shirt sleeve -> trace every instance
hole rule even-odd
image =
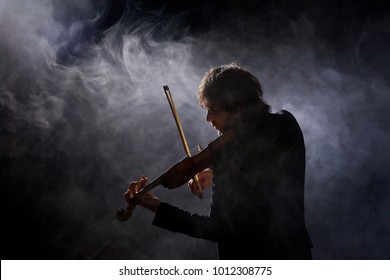
[[[224,224],[219,221],[208,216],[194,214],[169,204],[162,202],[157,210],[152,224],[154,225],[170,231],[185,234],[195,238],[200,238],[216,242],[228,234],[229,230]]]

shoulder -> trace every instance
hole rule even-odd
[[[286,138],[302,138],[302,132],[300,127],[296,119],[292,113],[286,110],[283,110],[271,113],[260,111],[251,111],[245,115],[246,119],[243,131],[242,130],[243,138],[249,137],[250,138],[254,137],[256,139],[264,139],[270,141],[274,141],[280,137]]]
[[[269,114],[271,119],[275,121],[279,122],[282,124],[288,125],[289,124],[298,124],[296,119],[292,113],[286,110],[282,110],[274,113],[271,113]]]
[[[296,119],[292,113],[286,110],[281,110],[281,111],[274,113],[270,113],[269,116],[269,125],[270,125],[275,128],[278,128],[282,130],[296,130],[301,131],[300,127],[297,120]]]
[[[267,124],[267,129],[270,134],[272,139],[276,142],[285,145],[289,145],[293,143],[304,143],[303,134],[301,129],[296,119],[292,113],[286,110],[283,110],[278,112],[269,114]]]

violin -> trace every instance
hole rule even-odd
[[[137,204],[137,202],[141,196],[150,191],[154,188],[160,185],[164,187],[164,188],[173,189],[180,187],[201,171],[211,166],[211,160],[213,155],[236,137],[236,133],[234,130],[223,134],[213,141],[209,143],[207,147],[194,156],[187,157],[170,167],[167,171],[163,173],[142,189],[137,192],[134,197],[133,197],[128,200],[126,210],[122,209],[117,210],[116,217],[119,221],[127,221],[132,215],[132,213]]]

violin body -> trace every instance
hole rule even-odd
[[[128,201],[126,211],[123,209],[119,209],[116,213],[117,220],[126,221],[132,216],[132,212],[136,206],[138,198],[159,185],[169,189],[174,189],[180,187],[191,179],[202,170],[211,167],[211,159],[214,153],[221,149],[226,144],[232,141],[236,136],[235,131],[231,131],[220,136],[209,144],[206,148],[197,154],[191,157],[187,157],[175,164],[145,187],[135,194],[136,195]]]

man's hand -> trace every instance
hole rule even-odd
[[[202,190],[204,190],[212,185],[213,172],[212,169],[208,168],[202,171],[197,174],[198,176],[199,181],[202,188]],[[188,185],[190,189],[193,194],[198,196],[199,195],[199,191],[196,186],[194,179],[191,179],[188,183]]]
[[[129,202],[131,198],[132,199],[136,200],[136,204],[138,204],[154,212],[156,212],[160,204],[160,201],[158,197],[149,192],[141,195],[137,195],[138,192],[145,187],[147,181],[146,177],[142,175],[140,180],[131,182],[126,193],[124,195],[127,202]]]

